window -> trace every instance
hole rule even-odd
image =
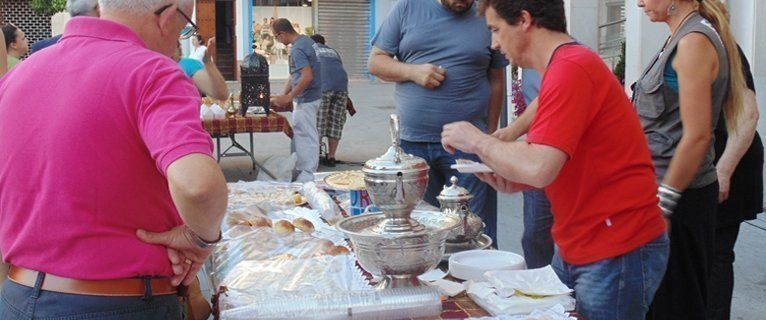
[[[310,6],[312,1],[308,0],[253,0],[253,5],[256,6]]]

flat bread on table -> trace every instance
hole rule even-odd
[[[362,190],[366,189],[363,172],[359,170],[354,170],[352,171],[343,171],[335,172],[325,177],[324,181],[327,185],[336,190]]]

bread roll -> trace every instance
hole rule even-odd
[[[293,200],[295,205],[300,205],[304,204],[305,201],[301,194],[299,192],[295,192],[294,194],[293,192]]]
[[[318,239],[317,242],[317,251],[322,253],[326,255],[328,251],[334,247],[334,246],[333,242],[325,239]]]
[[[309,234],[313,233],[315,230],[315,228],[312,222],[304,218],[296,218],[293,222],[294,226],[303,232]]]
[[[295,228],[292,223],[286,220],[279,220],[273,224],[273,229],[275,233],[281,236],[285,236],[289,235],[293,233]]]
[[[259,216],[255,216],[257,217],[252,218],[248,221],[249,225],[255,227],[272,227],[272,222],[270,218]]]
[[[231,227],[238,225],[249,225],[248,220],[248,214],[242,211],[231,211],[233,212],[229,212],[226,216],[226,224]]]
[[[350,252],[349,249],[343,246],[334,246],[328,250],[327,253],[328,254],[334,256],[343,255],[343,254],[347,255],[351,253]]]

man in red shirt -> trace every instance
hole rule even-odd
[[[450,152],[457,150],[476,154],[496,172],[478,176],[502,192],[515,192],[525,187],[544,188],[551,202],[554,219],[552,234],[558,249],[552,264],[561,280],[574,290],[578,301],[577,310],[588,319],[642,319],[665,271],[668,254],[668,239],[656,196],[657,188],[647,142],[634,110],[620,85],[596,53],[574,41],[566,32],[563,1],[521,0],[508,1],[488,0],[481,3],[489,27],[493,34],[493,48],[501,48],[509,59],[521,67],[534,68],[543,75],[536,113],[528,132],[527,141],[506,141],[484,134],[469,123],[463,122],[446,125],[442,135],[442,144]]]

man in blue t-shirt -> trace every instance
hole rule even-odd
[[[278,108],[286,108],[292,101],[293,107],[292,125],[294,134],[291,144],[291,151],[296,153],[297,159],[294,175],[295,180],[300,182],[313,181],[313,174],[318,167],[319,153],[319,138],[317,128],[317,112],[321,102],[321,73],[320,64],[313,46],[315,42],[307,37],[296,32],[289,20],[282,18],[275,20],[271,27],[276,40],[285,45],[292,45],[289,60],[290,77],[286,83],[283,95],[272,96],[271,101],[272,105]]]
[[[346,106],[348,102],[348,76],[343,66],[341,56],[335,49],[328,47],[325,43],[325,39],[322,35],[316,34],[311,36],[311,39],[315,41],[314,48],[321,65],[322,83],[322,100],[317,117],[319,136],[328,138],[328,149],[325,159],[320,159],[320,163],[329,167],[334,167],[336,163],[335,155],[346,119]]]
[[[458,121],[468,121],[490,133],[496,130],[505,94],[505,79],[503,69],[508,63],[500,53],[491,49],[491,36],[483,17],[477,16],[475,0],[400,0],[394,6],[372,41],[373,46],[369,63],[370,72],[384,80],[396,82],[395,100],[397,111],[400,115],[402,146],[407,152],[426,159],[430,167],[429,178],[425,201],[438,207],[436,197],[451,176],[458,176],[460,186],[466,187],[474,196],[470,208],[486,222],[485,232],[496,242],[496,219],[497,211],[496,192],[472,174],[461,174],[450,168],[456,159],[463,158],[480,161],[475,155],[461,154],[451,155],[443,149],[440,142],[443,125]]]
[[[524,200],[523,215],[523,221],[524,229],[522,237],[522,246],[526,263],[528,268],[539,268],[551,264],[554,253],[554,244],[551,233],[553,218],[549,201],[543,189],[527,189],[522,191]],[[507,127],[497,131],[492,135],[504,141],[514,141],[526,134],[535,116],[538,105],[537,98],[541,82],[541,76],[534,68],[524,68],[522,72],[521,87],[522,94],[527,107],[522,114]]]
[[[537,268],[546,266],[550,264],[552,260],[554,252],[554,244],[551,233],[551,229],[553,224],[553,216],[551,212],[550,203],[544,191],[536,189],[522,190],[524,202],[523,209],[524,214],[523,219],[524,229],[522,237],[522,246],[528,269]],[[537,97],[540,88],[541,78],[540,74],[534,69],[530,68],[525,68],[522,73],[521,86],[522,95],[527,106],[531,105]]]

